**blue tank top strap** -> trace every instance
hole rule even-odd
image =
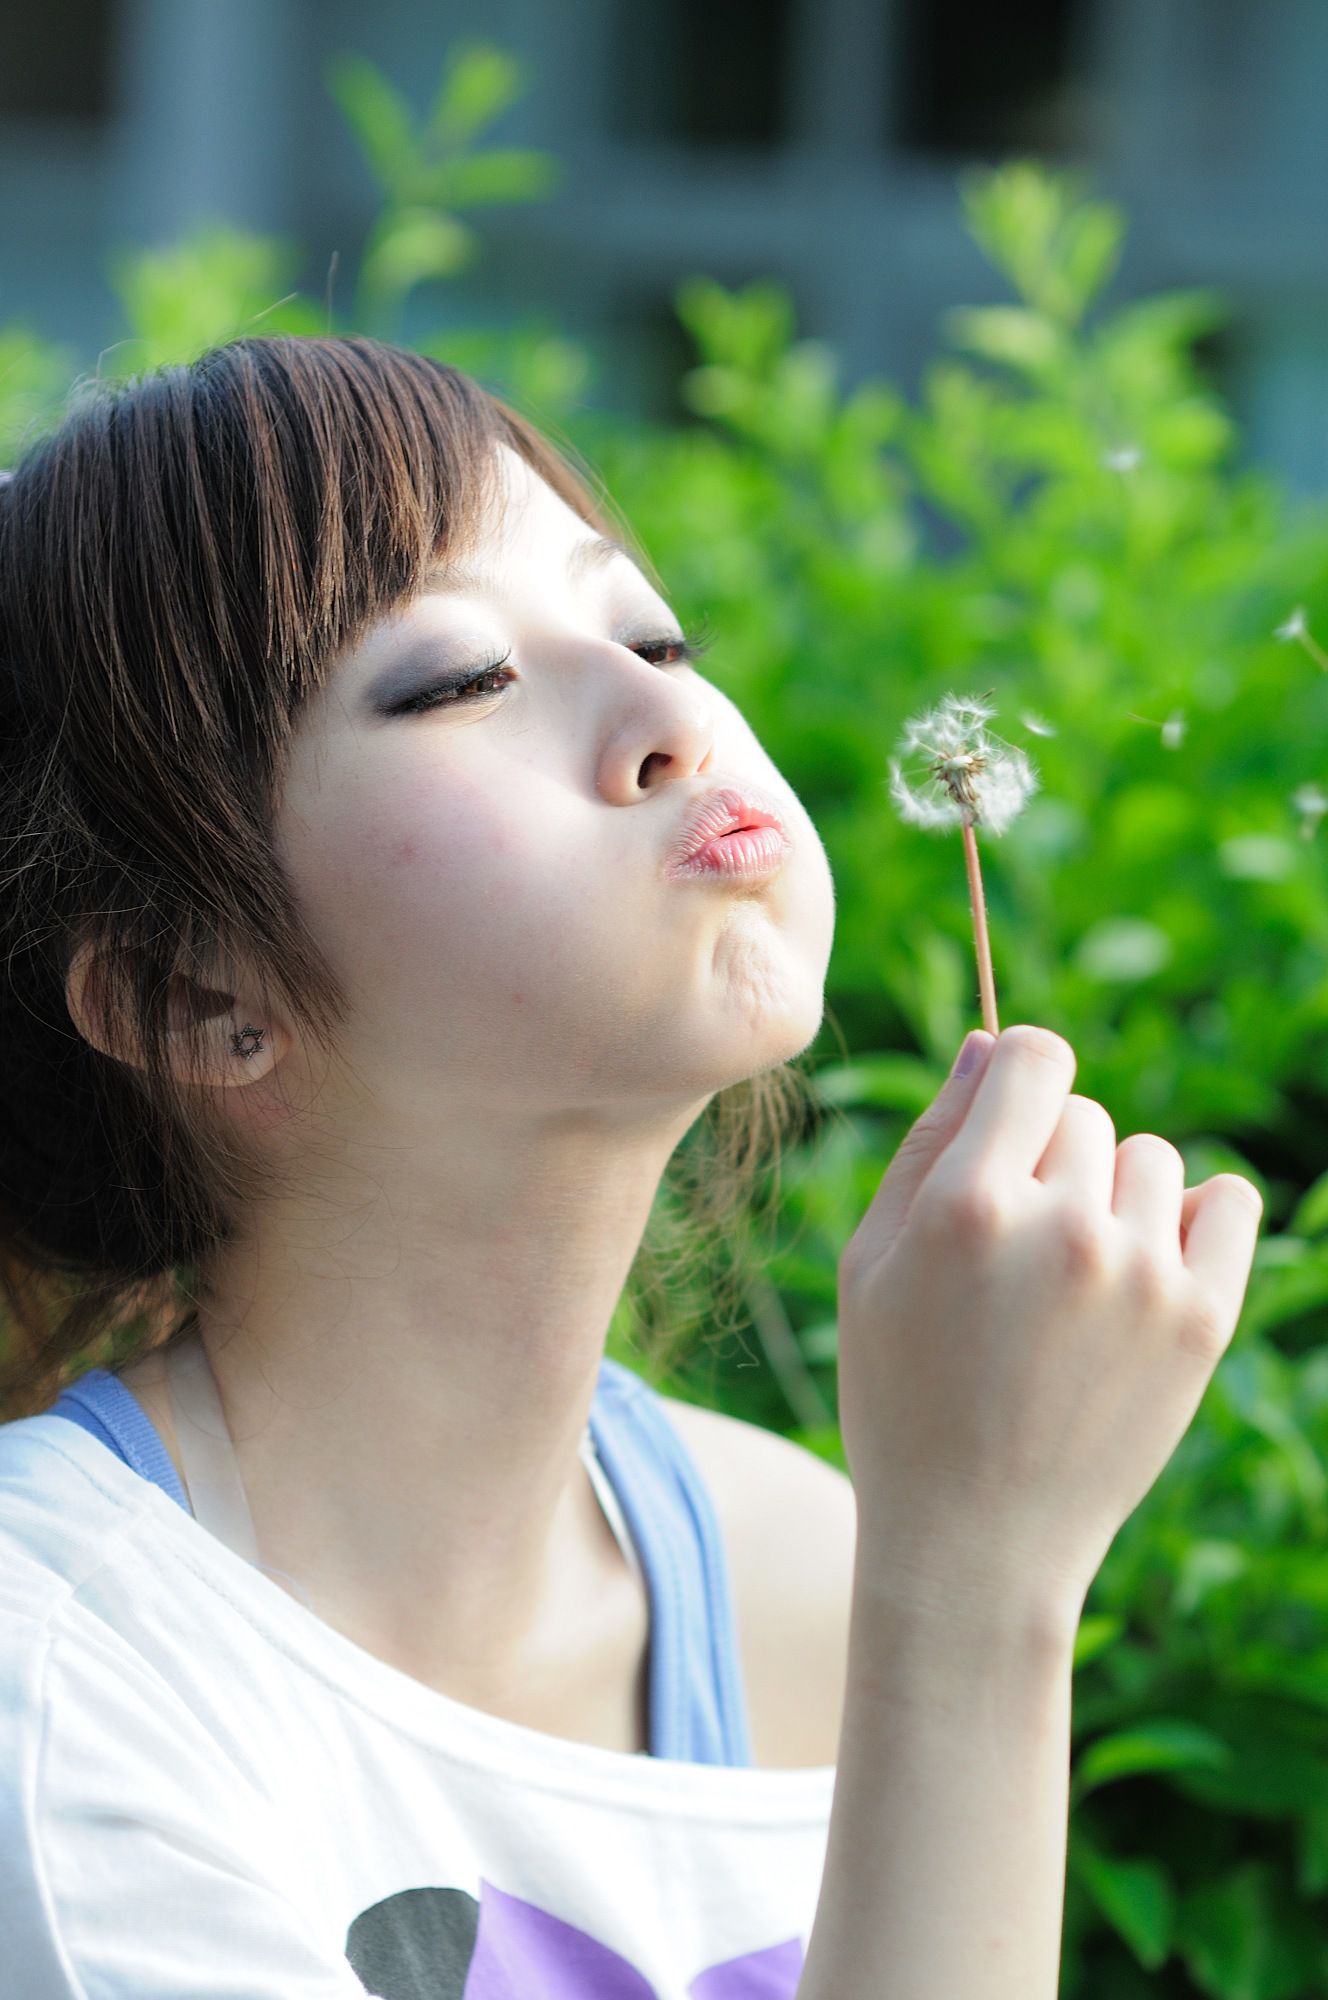
[[[595,1447],[613,1485],[644,1570],[651,1606],[649,1679],[650,1755],[727,1766],[751,1766],[752,1760],[737,1631],[722,1533],[701,1473],[651,1386],[626,1366],[604,1356],[590,1417]]]
[[[115,1375],[103,1368],[92,1368],[60,1392],[48,1413],[68,1418],[104,1442],[135,1471],[164,1489],[186,1513],[191,1512],[186,1494],[160,1435],[133,1393]]]

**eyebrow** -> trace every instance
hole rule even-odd
[[[449,592],[463,594],[497,594],[500,587],[495,579],[456,563],[441,563],[428,566],[421,577],[421,592]],[[635,566],[646,581],[651,582],[637,558],[623,543],[609,537],[598,536],[578,540],[570,552],[566,568],[568,579],[575,581],[616,557],[624,557]]]

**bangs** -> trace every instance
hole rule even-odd
[[[469,377],[437,361],[368,338],[241,338],[194,361],[120,384],[80,384],[61,429],[26,455],[4,522],[18,543],[0,578],[31,574],[23,517],[41,534],[42,599],[15,590],[3,609],[18,655],[49,663],[41,685],[27,689],[40,711],[77,691],[76,715],[98,738],[143,735],[198,750],[200,734],[274,771],[264,752],[284,750],[291,714],[321,680],[331,659],[417,590],[430,563],[464,559],[497,492],[497,444],[510,446],[585,520],[603,532],[621,527],[576,472],[533,427]]]

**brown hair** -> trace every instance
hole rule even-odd
[[[0,496],[0,1421],[38,1412],[85,1363],[114,1366],[188,1331],[202,1256],[225,1237],[234,1205],[272,1191],[276,1169],[237,1140],[234,1122],[210,1116],[208,1094],[182,1084],[169,1054],[167,988],[177,972],[207,984],[212,966],[240,962],[308,1045],[333,1053],[346,1001],[277,867],[270,832],[298,708],[342,650],[413,593],[432,558],[466,554],[494,492],[497,444],[510,445],[586,523],[635,547],[618,510],[533,425],[460,370],[370,338],[246,337],[124,383],[78,383],[57,428],[27,448]],[[787,1063],[717,1093],[700,1124],[705,1135],[672,1161],[626,1290],[657,1366],[690,1330],[675,1307],[653,1318],[666,1266],[706,1272],[704,1248],[749,1209],[753,1182],[807,1097],[805,1080]],[[74,1028],[64,991],[78,947],[91,948],[108,1042],[134,1060],[102,1052]],[[714,1309],[705,1289],[693,1296],[693,1318]]]

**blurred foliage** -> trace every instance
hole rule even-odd
[[[838,922],[826,1014],[834,1049],[813,1051],[817,1123],[779,1165],[779,1201],[747,1293],[753,1338],[712,1350],[710,1375],[673,1384],[844,1464],[835,1416],[836,1262],[909,1125],[938,1092],[962,1035],[980,1020],[962,843],[919,837],[888,806],[885,765],[904,720],[945,693],[995,692],[994,729],[1035,756],[1042,790],[983,860],[1001,1019],[1052,1025],[1077,1051],[1076,1088],[1106,1105],[1120,1134],[1154,1129],[1181,1149],[1190,1185],[1230,1168],[1263,1191],[1265,1220],[1241,1323],[1191,1427],[1095,1578],[1078,1637],[1063,2000],[1296,2000],[1328,1991],[1328,1183],[1321,1161],[1328,1093],[1328,898],[1321,836],[1328,723],[1328,518],[1237,463],[1234,424],[1202,373],[1198,344],[1224,317],[1215,294],[1190,290],[1107,307],[1126,219],[1070,177],[1017,161],[960,183],[966,225],[1009,289],[1009,303],[954,310],[915,404],[879,379],[842,390],[832,347],[797,336],[788,295],[773,282],[731,291],[702,274],[679,286],[675,305],[698,357],[681,385],[690,420],[665,428],[587,405],[593,357],[544,320],[492,334],[440,323],[418,346],[469,371],[589,459],[634,524],[686,621],[705,615],[722,636],[705,672],[743,712],[821,831],[837,885]],[[544,156],[474,146],[521,87],[517,67],[497,50],[470,44],[451,61],[424,126],[367,61],[342,58],[330,80],[383,196],[348,323],[292,294],[293,251],[225,229],[115,262],[127,330],[98,360],[137,369],[248,330],[391,332],[415,287],[459,273],[479,252],[457,209],[540,196],[554,181]],[[56,417],[74,360],[16,327],[0,330],[0,458]],[[610,1351],[632,1365],[630,1289],[611,1328]],[[703,1310],[710,1273],[684,1274]]]
[[[457,210],[538,198],[558,189],[561,167],[552,155],[525,149],[475,148],[473,140],[525,90],[524,70],[515,57],[479,41],[453,50],[426,119],[418,130],[406,100],[372,63],[360,56],[346,55],[333,60],[328,85],[357,137],[383,203],[362,254],[352,322],[358,332],[393,339],[400,307],[408,294],[425,280],[457,276],[475,262],[481,246],[476,231],[458,218]]]

